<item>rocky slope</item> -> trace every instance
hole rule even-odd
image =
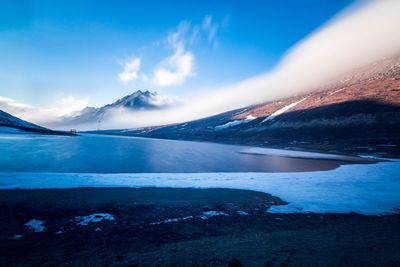
[[[7,127],[19,128],[36,129],[40,129],[42,130],[47,129],[29,122],[25,121],[14,116],[1,110],[0,111],[0,126]]]
[[[71,135],[71,133],[67,132],[58,131],[54,131],[40,126],[26,121],[18,118],[12,115],[1,110],[0,111],[0,132],[30,132],[46,134],[67,135]]]
[[[109,131],[108,133],[162,138],[200,140],[268,146],[291,147],[322,150],[387,153],[394,154],[399,152],[400,138],[400,56],[377,62],[353,72],[309,93],[228,112],[200,120],[173,125],[120,131]]]

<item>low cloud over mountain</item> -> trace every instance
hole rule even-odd
[[[61,128],[66,127],[87,127],[92,128],[97,127],[97,128],[101,127],[102,123],[108,123],[113,120],[114,120],[119,116],[125,116],[130,113],[133,117],[135,113],[139,113],[145,111],[164,110],[175,106],[180,102],[176,99],[172,98],[148,91],[141,91],[139,90],[118,100],[111,104],[109,104],[99,108],[91,107],[87,107],[71,116],[66,116],[55,122],[50,123],[50,125]]]

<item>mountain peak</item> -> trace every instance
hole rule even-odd
[[[152,92],[148,90],[144,91],[140,90],[136,90],[138,91],[135,91],[129,95],[126,96],[121,99],[124,99],[130,97],[137,97],[142,96],[149,97],[157,95],[157,93],[156,92]]]
[[[130,94],[123,97],[112,103],[99,108],[87,107],[82,110],[79,114],[70,118],[66,118],[65,122],[69,124],[74,123],[80,123],[95,122],[102,121],[107,115],[111,111],[117,109],[125,109],[133,111],[162,109],[167,107],[169,103],[164,103],[162,97],[160,101],[160,96],[156,92],[137,90]]]
[[[157,108],[159,107],[154,104],[153,98],[158,94],[147,91],[149,90],[144,91],[138,90],[129,95],[126,96],[118,100],[112,104],[106,106],[106,107],[113,108],[123,107],[131,109],[152,109]]]

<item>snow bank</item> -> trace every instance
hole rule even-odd
[[[297,212],[316,212],[323,213],[327,212],[344,213],[355,212],[370,215],[377,215],[397,212],[400,207],[400,160],[388,162],[381,162],[376,164],[346,165],[330,171],[287,173],[181,173],[175,174],[171,173],[131,174],[85,174],[63,173],[0,173],[0,189],[7,189],[24,188],[28,189],[41,188],[66,188],[89,187],[149,187],[206,188],[223,188],[246,189],[269,193],[288,202],[288,205],[271,207],[270,212],[284,213]]]
[[[30,227],[28,228],[30,229],[37,233],[42,232],[45,230],[44,221],[39,220],[35,219],[33,219],[29,221],[24,225],[26,226]]]
[[[107,220],[111,221],[115,220],[114,216],[110,214],[106,213],[96,213],[86,216],[78,216],[73,219],[77,222],[77,225],[87,226],[90,223],[95,223],[100,222],[103,220]]]
[[[190,219],[198,218],[203,220],[207,220],[212,217],[217,216],[230,216],[226,213],[221,211],[206,211],[199,215],[193,216],[180,217],[178,218],[166,219],[164,220],[151,223],[149,224],[151,225],[155,225],[171,223],[177,222]]]
[[[22,238],[25,236],[21,234],[16,234],[12,236],[11,239],[17,240]]]
[[[228,214],[224,212],[220,211],[205,211],[207,212],[203,212],[201,215],[197,216],[201,219],[206,220],[212,217],[217,216],[228,216]]]
[[[195,217],[191,216],[185,216],[187,217],[174,218],[170,219],[166,219],[164,220],[151,223],[149,224],[151,225],[155,225],[171,223],[180,221],[185,220],[192,219]]]

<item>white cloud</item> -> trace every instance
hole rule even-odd
[[[400,32],[398,28],[400,24],[400,0],[376,0],[361,3],[342,13],[300,42],[288,52],[274,70],[222,88],[216,88],[208,93],[193,95],[188,99],[186,104],[166,110],[158,111],[145,111],[133,114],[129,113],[119,114],[112,121],[104,122],[104,128],[124,128],[168,124],[196,119],[238,108],[307,92],[336,77],[363,65],[368,64],[383,58],[398,55],[400,51]],[[190,53],[178,31],[171,34],[168,39],[173,47],[174,54],[166,59],[165,65],[176,53],[178,58]],[[190,67],[192,59],[186,59],[185,68]],[[160,65],[174,74],[178,68],[170,69]],[[89,125],[87,129],[93,129],[96,127]],[[175,64],[180,60],[174,59]],[[169,84],[174,79],[170,78]],[[187,69],[184,73],[188,73]]]
[[[182,46],[176,50],[174,54],[163,61],[160,67],[156,68],[154,75],[154,80],[155,84],[161,87],[165,87],[170,86],[183,84],[187,78],[194,75],[194,63],[195,59],[193,54],[189,51],[185,51],[185,50]]]
[[[138,74],[141,62],[139,58],[135,58],[128,64],[123,64],[125,71],[119,74],[119,81],[128,82],[135,79],[139,79],[144,82],[161,87],[165,87],[181,85],[185,83],[187,79],[195,75],[195,56],[192,50],[192,47],[198,39],[205,35],[208,42],[216,46],[216,39],[219,26],[213,19],[212,15],[206,15],[200,25],[191,25],[191,23],[187,21],[182,21],[175,30],[166,37],[168,47],[174,52],[160,61],[155,68],[152,75]]]
[[[30,105],[18,102],[17,101],[13,99],[0,96],[0,107],[5,110],[16,111],[23,111],[28,110],[32,108]]]
[[[86,107],[88,106],[88,98],[79,99],[72,96],[68,96],[61,98],[56,106],[57,107],[49,108],[54,111],[56,116],[67,116],[81,110]]]
[[[183,100],[177,97],[175,97],[164,95],[154,94],[149,100],[149,102],[153,105],[157,106],[161,108],[171,107],[175,107],[182,104],[183,102]]]
[[[128,61],[121,63],[121,64],[123,68],[123,72],[119,73],[118,75],[118,79],[122,82],[126,83],[136,79],[140,76],[138,74],[141,64],[141,59],[137,57],[134,57]]]
[[[216,38],[219,26],[217,23],[213,22],[213,18],[211,15],[207,15],[203,20],[202,27],[205,32],[206,30],[208,41],[214,44],[215,45]]]
[[[67,96],[62,98],[57,101],[52,105],[47,107],[37,107],[22,103],[10,98],[2,97],[0,95],[0,109],[13,115],[25,120],[45,126],[49,123],[59,120],[63,117],[72,115],[86,107],[88,104],[88,98],[78,99],[72,96]]]
[[[376,0],[374,1],[362,2],[343,12],[289,50],[274,70],[242,81],[237,83],[220,88],[209,89],[209,93],[194,95],[188,99],[187,104],[168,110],[147,112],[134,116],[130,114],[116,118],[108,123],[111,128],[121,128],[168,124],[197,119],[237,108],[300,94],[316,89],[320,85],[328,82],[332,79],[354,69],[378,60],[400,54],[400,32],[398,28],[400,24],[400,0]]]
[[[157,86],[164,87],[183,84],[188,77],[195,75],[194,68],[195,62],[195,58],[192,52],[187,50],[186,43],[189,41],[185,39],[190,29],[190,24],[187,22],[181,22],[176,31],[173,32],[167,37],[168,45],[173,49],[174,53],[170,56],[164,59],[154,71],[154,77],[153,81]],[[195,38],[192,33],[191,38]]]

